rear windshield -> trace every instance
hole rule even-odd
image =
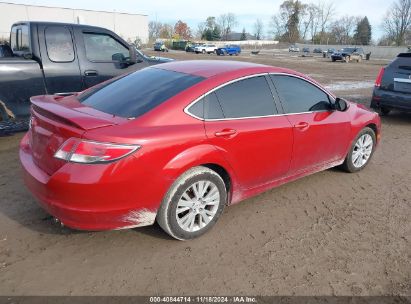
[[[170,98],[204,79],[204,78],[187,74],[154,68],[146,68],[100,86],[97,86],[93,89],[85,92],[78,97],[79,101],[83,104],[103,112],[122,117],[133,118],[140,116],[156,107]]]

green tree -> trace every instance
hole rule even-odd
[[[245,41],[243,40],[247,40],[247,36],[245,28],[243,28],[241,35],[240,40]]]
[[[201,36],[201,39],[204,39],[210,41],[220,40],[221,36],[221,31],[217,23],[216,22],[216,18],[211,16],[207,18],[205,23],[205,27]]]
[[[354,40],[355,40],[357,44],[365,45],[369,45],[371,41],[372,34],[371,30],[371,26],[369,22],[367,17],[366,16],[358,22],[355,32],[354,36]]]

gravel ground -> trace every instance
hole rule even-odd
[[[18,144],[23,134],[0,138],[0,295],[231,295],[411,295],[411,114],[395,112],[383,119],[383,132],[381,144],[368,167],[360,173],[349,174],[333,169],[318,173],[272,190],[226,209],[215,228],[203,237],[189,242],[181,242],[170,239],[157,225],[127,231],[93,232],[79,232],[53,225],[51,219],[37,204],[22,183],[18,158]],[[245,53],[240,56],[223,58],[230,60],[243,60],[291,68],[310,75],[327,86],[337,94],[365,104],[369,103],[373,82],[384,61],[373,61],[358,63],[334,63],[319,57],[300,58],[287,53],[253,56]],[[179,59],[214,59],[218,56],[187,54],[180,52],[171,52],[164,55]]]

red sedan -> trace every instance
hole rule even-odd
[[[313,80],[292,70],[249,63],[217,61],[182,61],[153,66],[107,82],[72,96],[38,96],[32,98],[30,129],[21,142],[20,155],[26,185],[47,211],[69,227],[86,230],[120,229],[150,225],[157,221],[166,232],[176,239],[185,240],[200,236],[213,226],[225,207],[282,184],[331,167],[340,166],[350,172],[359,171],[367,165],[380,139],[380,120],[378,115],[362,106],[335,97]]]

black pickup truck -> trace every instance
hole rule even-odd
[[[106,29],[92,26],[73,24],[42,22],[19,22],[12,25],[10,37],[10,45],[13,55],[0,58],[0,127],[12,119],[13,121],[26,120],[29,114],[30,103],[29,98],[34,95],[51,94],[68,95],[73,92],[81,91],[113,77],[149,66],[171,60],[172,59],[146,56],[113,32]]]

